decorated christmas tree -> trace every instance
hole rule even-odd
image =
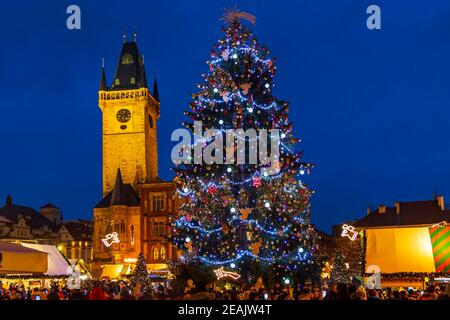
[[[140,253],[137,260],[136,265],[129,279],[132,287],[135,287],[140,284],[142,292],[150,290],[151,281],[150,281],[144,254]]]
[[[318,269],[315,263],[315,236],[309,220],[309,201],[311,192],[299,178],[310,172],[311,164],[302,162],[301,153],[295,150],[298,140],[294,137],[292,123],[288,118],[288,103],[273,96],[274,85],[273,78],[276,72],[275,60],[271,57],[268,49],[260,45],[242,20],[247,20],[254,23],[254,17],[246,13],[229,11],[225,16],[224,38],[219,40],[211,51],[208,73],[203,75],[205,81],[198,85],[199,92],[194,94],[187,116],[192,120],[184,125],[195,135],[199,132],[197,126],[201,121],[203,137],[189,146],[183,145],[179,153],[184,162],[175,169],[179,183],[179,194],[186,199],[178,219],[173,225],[173,242],[185,252],[181,259],[186,263],[199,264],[216,269],[220,268],[240,274],[247,281],[256,281],[260,274],[266,277],[270,275],[274,281],[285,280],[303,273],[310,274]],[[203,156],[208,155],[215,161],[198,162],[198,148]],[[228,134],[239,129],[249,134],[232,136]],[[216,129],[213,134],[205,135],[207,129]],[[264,150],[264,143],[271,151]],[[260,158],[255,163],[255,154]],[[257,137],[250,132],[257,132]],[[230,159],[237,160],[233,164]]]
[[[340,284],[348,284],[352,282],[352,275],[348,265],[345,261],[345,257],[341,250],[336,250],[333,261],[333,267],[332,271],[330,275],[330,279],[332,283]]]

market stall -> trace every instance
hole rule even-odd
[[[0,241],[0,275],[11,274],[44,274],[48,268],[48,254],[45,252],[17,244],[4,241]]]

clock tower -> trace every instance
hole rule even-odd
[[[158,176],[157,121],[160,115],[160,103],[156,78],[151,93],[148,87],[143,57],[139,53],[136,41],[128,42],[124,41],[113,80],[108,87],[103,65],[98,95],[99,105],[102,112],[103,184],[103,197],[93,209],[94,228],[93,233],[93,258],[90,271],[96,277],[114,279],[119,278],[134,262],[140,253],[144,253],[148,266],[153,270],[159,270],[159,277],[167,268],[166,261],[177,257],[177,250],[170,242],[170,224],[177,216],[180,203],[177,196],[176,181],[166,181]]]
[[[139,53],[136,41],[128,42],[124,41],[114,77],[111,86],[107,86],[105,71],[103,65],[99,91],[98,92],[99,106],[102,112],[103,187],[103,196],[107,195],[114,187],[118,170],[120,170],[124,184],[130,184],[134,185],[151,181],[158,177],[157,125],[160,114],[160,106],[157,83],[155,78],[153,93],[149,92],[143,57]]]

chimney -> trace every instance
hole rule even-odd
[[[445,210],[444,199],[444,197],[442,196],[438,196],[437,200],[438,202],[438,206],[439,206],[441,210]]]
[[[12,205],[12,198],[9,194],[6,198],[5,205],[9,206]]]
[[[400,213],[400,202],[396,202],[395,204],[396,210],[396,214],[399,215]]]
[[[371,208],[369,207],[367,207],[367,214],[368,216],[371,212]]]
[[[386,206],[384,205],[380,205],[378,209],[378,212],[381,214],[386,213]]]

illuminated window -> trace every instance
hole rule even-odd
[[[115,79],[115,85],[120,85],[120,80],[119,79]]]
[[[159,251],[157,247],[154,247],[153,252],[153,260],[158,260],[159,258]]]
[[[134,245],[135,241],[134,236],[134,225],[131,225],[131,245]]]
[[[161,260],[165,260],[166,258],[166,251],[164,247],[161,247],[160,252],[160,258]]]
[[[127,53],[122,56],[122,64],[132,64],[134,61],[133,56],[131,54]]]
[[[120,232],[123,236],[125,233],[126,228],[125,230],[125,224],[124,220],[122,220],[120,226]]]
[[[165,196],[162,194],[154,194],[156,195],[152,195],[152,208],[153,212],[161,212],[165,210]]]
[[[161,237],[165,236],[165,223],[163,222],[154,222],[153,225],[153,235],[156,237]]]
[[[130,84],[135,84],[136,82],[135,78],[133,76],[130,81],[132,83]]]

